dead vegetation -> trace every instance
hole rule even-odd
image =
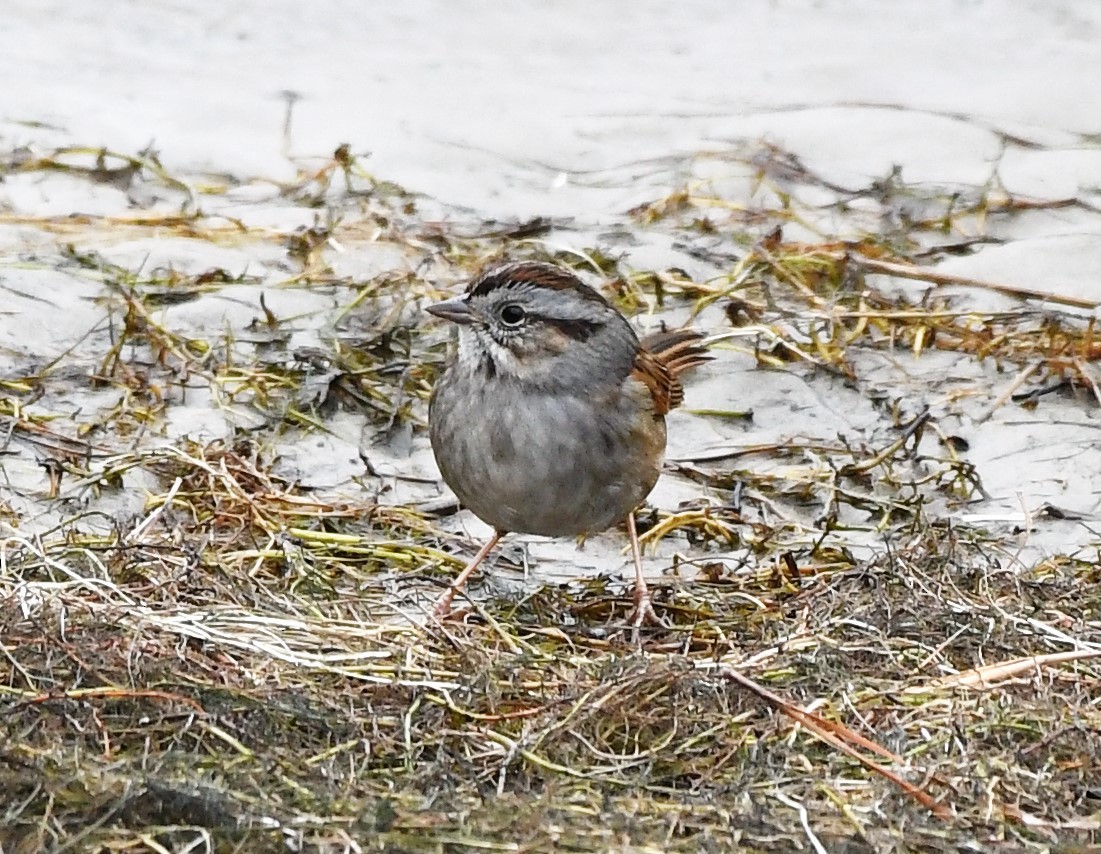
[[[877,436],[752,446],[669,466],[701,487],[700,498],[671,513],[644,512],[645,540],[673,542],[677,554],[655,603],[668,624],[632,646],[622,624],[630,604],[619,585],[593,577],[512,597],[475,598],[466,622],[426,626],[423,607],[461,564],[471,545],[440,527],[447,503],[390,504],[368,489],[335,497],[304,486],[280,461],[281,439],[322,434],[334,413],[358,412],[380,443],[423,430],[424,401],[444,354],[438,333],[420,325],[417,303],[493,255],[528,254],[542,223],[464,232],[420,221],[414,197],[367,175],[345,147],[279,196],[326,212],[312,228],[280,236],[200,212],[203,191],[167,175],[151,151],[115,162],[103,152],[11,157],[9,173],[51,170],[117,185],[145,180],[180,193],[179,211],[83,223],[95,235],[156,225],[199,240],[284,244],[288,269],[269,289],[330,289],[340,307],[313,346],[294,344],[302,317],[281,317],[261,299],[247,328],[175,326],[169,308],[261,285],[250,275],[129,269],[67,244],[47,261],[101,281],[102,325],[50,364],[18,364],[1,378],[5,456],[38,460],[40,481],[0,504],[0,669],[1,850],[602,851],[848,850],[1039,849],[1101,842],[1097,729],[1101,728],[1101,572],[1084,550],[1025,566],[1015,536],[955,520],[955,510],[983,497],[981,473],[928,409],[887,401]],[[1000,366],[1008,380],[993,406],[1032,404],[1056,390],[1099,402],[1095,324],[1063,301],[941,276],[924,264],[938,252],[967,251],[961,219],[1013,215],[1015,205],[992,190],[860,240],[785,241],[796,206],[747,208],[691,188],[635,212],[641,227],[724,239],[697,248],[714,259],[715,277],[696,282],[680,270],[633,271],[598,250],[555,260],[599,268],[623,308],[722,309],[712,345],[753,355],[761,370],[820,372],[862,390],[859,353],[944,351]],[[384,273],[362,281],[333,272],[330,254],[359,240],[400,244],[429,275]],[[192,404],[247,416],[249,427],[219,439],[159,438],[168,410]],[[885,276],[999,291],[1022,299],[1011,311],[959,308],[935,287],[920,298],[887,289]],[[799,165],[768,148],[755,155],[762,181],[814,181]],[[910,191],[896,178],[866,190],[891,214]],[[99,509],[134,491],[145,494],[139,513]],[[70,397],[107,392],[108,404],[73,409]],[[35,223],[71,241],[72,222]],[[754,469],[749,458],[785,463],[783,470]]]

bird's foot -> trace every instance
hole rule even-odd
[[[431,612],[431,618],[437,622],[442,622],[461,617],[463,612],[456,612],[453,608],[453,599],[456,591],[454,587],[449,587],[437,600]]]
[[[628,622],[632,629],[632,643],[638,643],[639,631],[642,626],[647,625],[665,628],[669,628],[668,624],[658,616],[653,607],[652,599],[648,587],[636,586],[634,593],[634,606],[628,617]]]

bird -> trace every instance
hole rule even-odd
[[[629,321],[598,292],[565,268],[535,260],[492,265],[471,280],[463,295],[428,306],[425,310],[457,327],[457,338],[429,400],[429,433],[434,456],[443,479],[463,505],[495,531],[435,603],[433,617],[447,618],[455,596],[506,533],[567,537],[585,536],[626,520],[635,570],[633,626],[658,621],[643,573],[635,514],[659,478],[667,441],[665,415],[684,401],[680,374],[708,360],[699,331],[684,329],[657,332],[640,340]]]

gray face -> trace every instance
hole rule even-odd
[[[543,391],[558,391],[565,388],[578,392],[621,382],[632,370],[638,348],[638,339],[627,321],[597,293],[557,267],[527,263],[494,268],[475,280],[464,297],[431,307],[429,311],[459,324],[459,357],[455,363],[487,377],[529,384]]]

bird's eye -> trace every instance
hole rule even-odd
[[[503,307],[500,312],[501,321],[508,326],[517,326],[523,322],[526,316],[526,312],[520,305],[514,304],[508,304]]]

